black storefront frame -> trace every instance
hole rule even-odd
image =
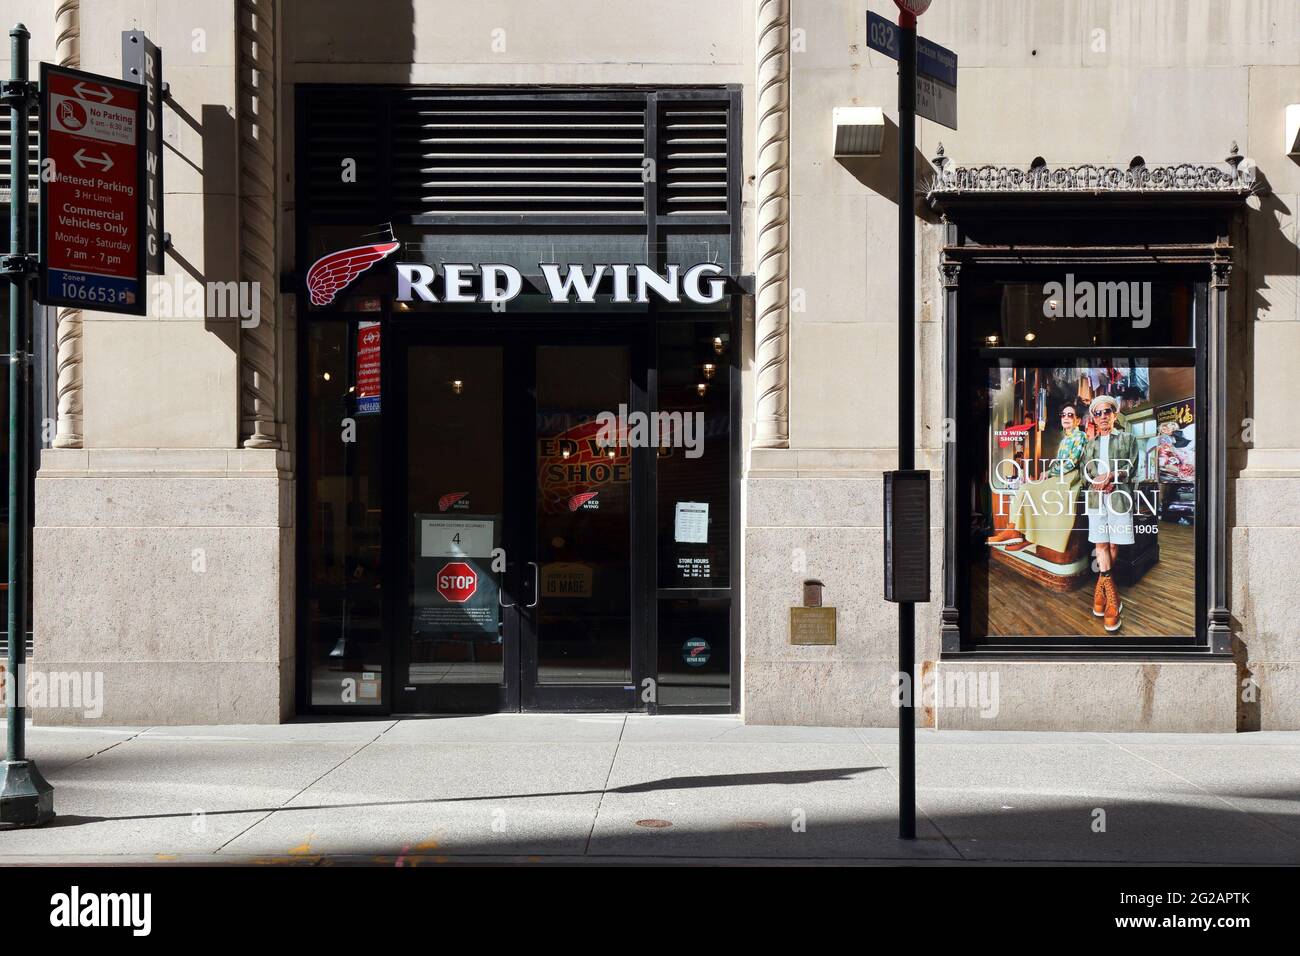
[[[408,225],[464,228],[468,234],[484,227],[512,226],[523,232],[540,227],[644,227],[650,264],[661,267],[666,256],[659,237],[687,225],[721,228],[729,238],[726,309],[701,313],[650,302],[642,320],[648,337],[645,367],[647,402],[657,409],[658,322],[726,318],[730,336],[729,587],[725,589],[664,589],[657,586],[657,562],[633,553],[633,586],[645,589],[641,673],[658,675],[658,609],[660,601],[682,596],[701,600],[727,598],[730,612],[729,706],[659,705],[656,697],[643,708],[646,713],[739,713],[741,701],[741,523],[742,387],[738,356],[741,340],[741,300],[751,289],[741,279],[742,86],[638,86],[422,87],[394,84],[297,84],[295,90],[295,272],[282,277],[282,290],[295,296],[297,308],[294,459],[298,463],[307,444],[307,334],[314,317],[331,322],[378,318],[385,335],[393,322],[393,301],[385,295],[382,313],[357,314],[337,305],[313,313],[303,284],[309,262],[309,236],[313,225],[371,225],[379,219]],[[382,155],[392,155],[392,105],[395,96],[415,90],[489,103],[506,93],[522,101],[564,98],[585,101],[645,97],[645,150],[657,159],[658,103],[728,103],[727,214],[694,217],[686,223],[659,212],[656,180],[646,180],[644,216],[528,218],[512,215],[394,215],[391,178],[382,180],[381,195],[386,210],[359,216],[316,216],[309,192],[309,157],[305,155],[308,98],[362,92],[384,116],[378,148]],[[295,711],[305,715],[387,715],[393,713],[392,680],[382,680],[379,705],[314,705],[311,696],[311,660],[307,635],[308,487],[297,469],[295,512]],[[654,459],[643,456],[643,471],[633,473],[647,488],[635,519],[654,529],[658,488]],[[481,322],[482,310],[441,305],[441,321]],[[386,635],[398,635],[397,602],[389,595],[382,603],[382,628]],[[396,469],[385,466],[382,477],[384,501],[390,500]],[[392,350],[381,351],[381,377],[388,376]],[[387,662],[391,674],[396,651],[390,637]],[[575,321],[590,321],[590,315],[573,314]],[[393,593],[385,577],[385,594]],[[391,550],[385,537],[384,555]]]
[[[1204,348],[1207,333],[1208,281],[1183,267],[1167,266],[1168,273],[1152,272],[1148,263],[1111,262],[1111,274],[1125,282],[1148,279],[1181,280],[1192,288],[1193,346],[1098,347],[1094,346],[972,347],[967,322],[959,320],[958,336],[967,340],[961,351],[955,390],[960,394],[970,394],[987,371],[1008,362],[1023,363],[1028,367],[1072,366],[1088,363],[1102,364],[1152,362],[1193,368],[1196,408],[1206,407]],[[1207,649],[1205,549],[1207,515],[1205,468],[1197,468],[1194,532],[1195,579],[1193,583],[1193,634],[1144,638],[1115,635],[1042,636],[1024,635],[974,636],[971,601],[972,573],[971,542],[962,542],[957,562],[959,615],[965,653],[1067,653],[1087,648],[1090,657],[1102,652],[1120,652],[1127,657],[1138,653],[1148,658],[1171,651],[1181,654],[1190,649]],[[971,528],[975,511],[966,492],[980,468],[975,452],[987,450],[980,440],[988,435],[982,426],[985,409],[977,403],[963,403],[956,430],[957,506],[954,528]],[[1079,263],[1063,266],[1023,265],[1016,270],[980,268],[969,270],[968,276],[980,275],[959,290],[959,302],[965,305],[976,283],[1035,282],[1064,268],[1083,269]],[[1200,416],[1194,424],[1197,447],[1208,447],[1208,436]],[[959,317],[969,309],[959,309]]]
[[[394,315],[389,306],[377,314],[343,310],[312,313],[300,326],[297,344],[297,449],[309,448],[307,328],[310,322],[351,323],[378,319],[385,344],[394,340],[401,348],[385,347],[381,352],[381,381],[403,381],[397,366],[406,359],[405,345],[435,331],[411,331],[437,320],[437,330],[470,342],[499,340],[513,331],[532,333],[551,342],[579,341],[584,328],[626,337],[632,352],[631,370],[634,399],[629,411],[658,409],[658,331],[662,322],[727,321],[731,345],[728,351],[729,373],[729,588],[663,588],[658,585],[657,536],[658,476],[654,455],[634,455],[631,526],[631,639],[641,655],[632,659],[635,707],[610,709],[596,696],[573,707],[595,711],[696,714],[737,713],[740,705],[740,548],[736,547],[740,525],[741,377],[737,355],[740,331],[740,302],[733,296],[728,310],[714,313],[651,311],[640,317],[573,316],[571,321],[539,329],[536,319],[499,321],[485,327],[483,313],[457,309],[433,319],[429,314]],[[658,695],[650,702],[640,701],[645,677],[658,679],[659,602],[676,598],[729,601],[730,706],[658,704]],[[379,704],[318,705],[311,702],[312,663],[307,622],[309,591],[309,486],[306,480],[296,482],[295,591],[297,712],[306,715],[386,715],[394,713],[393,682],[398,658],[397,641],[404,637],[406,583],[401,558],[405,555],[404,517],[386,504],[382,527],[382,629],[388,637],[384,663],[388,669]],[[384,460],[381,477],[383,502],[405,500],[405,453],[397,414],[381,415],[381,445],[402,450]],[[547,707],[528,708],[517,694],[502,700],[504,710],[555,710]],[[518,643],[502,666],[520,665]],[[520,689],[520,680],[507,679],[507,688]],[[637,388],[637,370],[644,373],[644,388]],[[560,690],[571,685],[550,685]]]
[[[957,440],[944,446],[944,594],[941,615],[941,659],[1128,661],[1232,659],[1230,621],[1227,598],[1226,333],[1234,233],[1244,192],[1226,191],[1197,196],[988,194],[932,191],[930,206],[943,215],[943,245],[939,265],[943,283],[944,415],[957,424]],[[1119,637],[1023,638],[976,642],[970,632],[968,530],[970,510],[962,499],[967,489],[971,436],[962,434],[962,422],[968,430],[971,411],[967,402],[974,366],[987,370],[990,358],[1051,360],[1054,356],[1132,358],[1160,356],[1194,359],[1198,405],[1197,443],[1207,451],[1204,468],[1198,466],[1196,541],[1196,634],[1189,640],[1154,638],[1143,641]],[[1203,285],[1205,308],[1197,308],[1194,347],[1102,348],[971,348],[962,309],[964,293],[977,278],[1035,275],[1044,268],[1090,270],[1097,266],[1143,272],[1145,278],[1195,276],[1198,290]],[[1126,237],[1117,223],[1141,224]]]

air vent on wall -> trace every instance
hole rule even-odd
[[[728,210],[729,126],[728,105],[724,102],[713,103],[671,100],[658,103],[658,209],[660,215],[685,218],[706,215],[726,215]]]
[[[729,229],[738,122],[733,93],[716,90],[547,90],[305,86],[299,101],[298,173],[302,178],[303,219],[319,223],[399,221],[453,225],[639,225],[653,212],[661,223]]]
[[[318,218],[372,216],[382,205],[384,185],[389,175],[388,160],[382,149],[382,133],[385,114],[382,102],[362,92],[309,97],[304,110],[304,141],[297,146],[305,161],[304,167],[313,215]]]
[[[447,97],[414,90],[396,101],[393,120],[394,172],[394,207],[410,214],[516,216],[521,218],[641,216],[645,214],[645,100],[586,99],[552,96]]]

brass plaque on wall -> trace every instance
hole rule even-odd
[[[790,607],[790,643],[796,645],[836,645],[836,607],[824,607]]]

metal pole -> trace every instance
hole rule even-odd
[[[916,18],[905,11],[900,11],[900,31],[898,149],[898,386],[899,390],[898,417],[899,470],[914,469],[915,428],[914,261],[915,227],[914,215],[915,165]],[[899,602],[899,672],[905,676],[907,691],[899,710],[899,834],[902,839],[915,839],[915,749],[914,698],[919,691],[915,677],[915,608],[913,602]]]
[[[54,817],[52,789],[25,754],[25,685],[28,581],[27,538],[29,507],[28,476],[32,357],[30,323],[35,262],[29,255],[28,156],[29,115],[34,91],[28,72],[28,30],[20,23],[11,30],[11,78],[3,92],[10,109],[11,188],[9,253],[4,257],[4,273],[11,283],[8,366],[9,370],[8,555],[6,698],[7,757],[0,771],[0,827],[26,827],[44,824]]]

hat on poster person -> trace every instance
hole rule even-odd
[[[1095,417],[1100,408],[1108,406],[1112,408],[1116,416],[1117,423],[1120,415],[1119,401],[1113,396],[1103,394],[1093,398],[1088,407],[1088,412],[1090,417]]]

